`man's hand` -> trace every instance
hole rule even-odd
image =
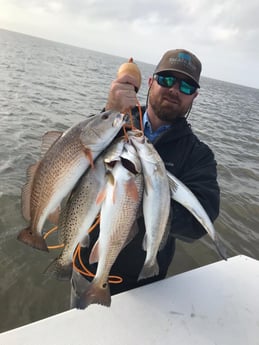
[[[121,112],[125,112],[130,109],[136,106],[137,102],[136,94],[135,89],[137,82],[135,78],[130,75],[125,75],[119,78],[118,78],[111,83],[111,85],[105,110],[116,110]]]

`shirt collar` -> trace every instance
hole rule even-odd
[[[158,128],[157,130],[153,131],[152,128],[150,121],[148,117],[148,114],[146,110],[143,116],[143,121],[144,133],[147,138],[152,142],[162,133],[171,127],[171,125],[164,125]]]

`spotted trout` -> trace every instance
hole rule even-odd
[[[165,166],[160,156],[152,144],[141,132],[136,130],[136,131],[129,131],[129,139],[135,147],[139,155],[142,166],[144,178],[143,211],[146,233],[143,242],[143,248],[146,252],[146,256],[144,264],[138,278],[140,280],[159,274],[159,267],[157,261],[157,252],[164,246],[168,231],[168,226],[167,228],[170,210],[170,191]]]
[[[106,182],[105,173],[105,168],[102,154],[96,160],[93,168],[88,169],[81,179],[79,181],[73,191],[64,208],[62,209],[58,226],[58,237],[60,243],[64,244],[64,247],[61,253],[48,267],[44,272],[55,278],[62,280],[67,280],[71,279],[73,264],[72,264],[74,252],[78,244],[83,242],[84,247],[89,245],[89,238],[88,229],[90,228],[100,211],[101,205],[96,202],[98,194],[103,188]]]

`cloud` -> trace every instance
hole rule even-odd
[[[258,23],[259,13],[258,0],[250,0],[245,3],[241,0],[166,0],[158,2],[154,0],[109,0],[55,0],[51,1],[33,0],[0,0],[0,23],[4,23],[5,28],[29,34],[108,53],[125,57],[134,55],[139,60],[155,64],[166,49],[183,47],[191,50],[199,56],[204,63],[204,71],[213,77],[224,78],[223,69],[236,71],[245,70],[244,65],[248,63],[253,64],[258,72],[259,50],[258,44],[259,38],[259,27]],[[231,79],[236,82],[234,75]]]

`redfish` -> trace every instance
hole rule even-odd
[[[141,165],[137,153],[131,150],[127,150],[127,142],[125,145],[126,151],[124,150],[120,156],[120,160],[116,159],[115,164],[108,163],[108,181],[103,195],[101,196],[102,202],[100,217],[100,232],[99,237],[92,250],[89,260],[90,264],[98,262],[96,274],[93,280],[83,295],[81,296],[78,308],[85,309],[89,304],[96,303],[110,307],[111,299],[108,278],[110,270],[121,250],[125,245],[131,235],[130,233],[136,218],[137,213],[142,200],[143,186],[143,176],[141,170]]]

